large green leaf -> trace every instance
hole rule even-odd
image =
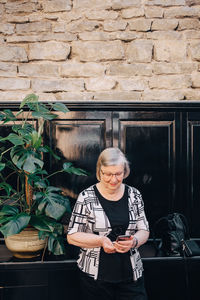
[[[1,163],[0,161],[0,173],[5,167],[5,163]]]
[[[61,194],[61,190],[58,188],[51,186],[47,188],[45,193],[38,193],[35,195],[36,199],[37,202],[38,200],[38,213],[44,213],[48,216],[56,220],[59,220],[63,215],[66,211],[71,211],[69,200],[69,199]]]
[[[43,168],[44,163],[43,161],[38,159],[32,155],[29,155],[26,159],[23,166],[23,170],[29,173],[33,173],[37,170],[37,166],[40,166],[38,167]]]
[[[6,137],[1,140],[7,140],[14,144],[15,146],[19,145],[23,145],[24,143],[23,137],[20,136],[14,133],[11,133]]]
[[[33,133],[31,132],[36,129],[30,124],[24,124],[22,128],[22,125],[13,125],[12,128],[13,131],[18,133],[23,136]]]
[[[60,160],[61,158],[53,152],[53,150],[48,146],[46,145],[42,148],[45,148],[47,153],[48,151],[55,159]],[[41,151],[44,152],[46,151]]]
[[[58,102],[57,102],[52,105],[52,106],[55,111],[60,111],[64,113],[69,112],[69,110],[65,104]]]
[[[24,107],[25,105],[29,103],[36,102],[37,103],[38,102],[38,98],[40,98],[36,95],[34,94],[30,94],[26,96],[21,103],[20,108],[20,109]]]
[[[48,222],[47,218],[43,215],[35,216],[37,215],[32,215],[30,220],[30,224],[37,229],[41,231],[51,232],[52,231],[50,227],[48,226]]]
[[[12,186],[9,184],[5,182],[1,182],[3,183],[0,183],[0,189],[2,189],[6,191],[7,195],[8,196],[9,196],[11,191],[12,191]]]
[[[30,216],[28,214],[24,213],[20,213],[20,214],[13,216],[13,218],[7,223],[1,227],[0,226],[0,230],[5,237],[12,235],[17,234],[23,230],[28,225],[30,220]]]
[[[38,136],[38,132],[34,130],[31,134],[31,142],[33,147],[37,149],[39,146],[40,148],[40,146],[42,142],[42,138],[39,134]]]
[[[34,173],[37,169],[37,167],[43,168],[44,162],[38,158],[39,156],[39,154],[35,152],[30,149],[26,148],[24,148],[18,145],[12,148],[10,154],[13,162],[19,169],[23,169],[25,171],[29,173]]]
[[[43,112],[35,111],[37,112],[32,112],[32,116],[35,118],[42,118],[46,120],[52,120],[58,117],[56,116],[58,115],[48,112]]]
[[[65,249],[63,239],[62,237],[58,237],[53,235],[54,234],[51,234],[48,239],[48,250],[54,254],[55,255],[61,255],[65,253]]]
[[[10,109],[6,109],[3,111],[4,115],[4,122],[2,123],[6,123],[10,121],[14,121],[18,119],[16,117]]]
[[[6,216],[4,215],[12,216],[17,215],[19,213],[19,209],[17,207],[8,205],[4,205],[0,211],[0,216]]]
[[[64,171],[70,174],[80,175],[84,176],[88,176],[89,173],[86,171],[80,168],[77,168],[72,165],[72,163],[68,162],[66,163],[64,163],[63,166],[63,171]]]
[[[4,120],[5,116],[1,111],[0,114],[0,121]]]

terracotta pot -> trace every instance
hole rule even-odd
[[[39,256],[41,252],[41,250],[43,250],[45,246],[46,240],[39,239],[38,235],[38,231],[34,228],[26,228],[18,234],[9,236],[5,239],[5,243],[8,249],[12,252],[14,257],[21,258],[31,258]]]

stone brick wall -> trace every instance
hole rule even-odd
[[[200,100],[200,0],[72,0],[0,0],[0,100],[20,100],[27,94],[31,92],[37,93],[41,100],[137,100]]]

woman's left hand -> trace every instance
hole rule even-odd
[[[122,241],[116,241],[113,243],[115,247],[116,251],[116,252],[121,253],[125,253],[129,251],[133,246],[134,248],[134,239],[132,235],[132,238],[130,240]]]

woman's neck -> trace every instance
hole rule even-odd
[[[102,196],[108,200],[112,200],[113,202],[113,200],[117,201],[117,200],[121,199],[124,193],[124,184],[121,184],[116,190],[112,190],[107,188],[100,182],[98,183],[96,184],[98,185],[96,185],[98,189]]]

